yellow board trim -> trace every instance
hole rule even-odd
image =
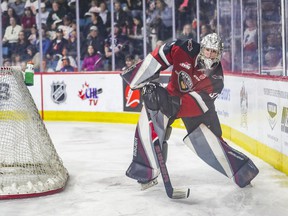
[[[221,125],[223,133],[223,137],[233,142],[240,147],[270,164],[278,170],[288,174],[288,156],[287,156],[244,134],[226,125]],[[47,111],[40,113],[45,121],[75,121],[98,122],[115,123],[119,123],[136,124],[141,113],[125,112],[84,112],[62,111]],[[178,119],[173,123],[173,127],[180,128],[184,128],[183,122]]]
[[[221,125],[222,130],[223,132],[223,136],[247,151],[268,163],[278,170],[284,172],[282,173],[288,174],[288,156],[287,156],[276,150],[250,137],[230,127],[225,125]]]
[[[119,123],[136,124],[138,120],[140,113],[121,112],[117,113],[111,112],[84,112],[64,111],[45,111],[42,116],[43,120],[48,121],[74,121],[95,122],[100,122],[115,123]]]

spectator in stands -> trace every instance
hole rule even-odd
[[[256,17],[250,17],[252,16],[248,17],[247,17],[245,21],[246,27],[243,38],[244,42],[244,50],[251,51],[256,51],[258,47],[257,41],[258,36],[257,32]]]
[[[79,7],[79,15],[80,19],[82,19],[87,11],[89,7],[90,2],[87,0],[80,0],[82,1],[78,1]],[[74,10],[75,12],[76,6],[76,0],[67,0],[67,4],[69,8],[69,11],[73,13]]]
[[[87,37],[84,48],[86,54],[88,46],[91,45],[99,52],[102,54],[104,54],[104,39],[102,35],[99,35],[99,32],[97,26],[91,26],[90,29],[90,31]]]
[[[67,46],[68,54],[69,55],[71,55],[75,60],[77,56],[77,32],[78,31],[74,30],[70,33]],[[80,45],[81,49],[84,42],[83,40],[80,35],[80,41],[81,47]],[[80,57],[81,58],[82,54]]]
[[[48,37],[46,26],[47,25],[42,24],[41,32],[42,36],[42,50],[43,56],[47,56],[46,55],[48,52],[49,48],[51,44],[51,40]],[[40,50],[40,39],[38,36],[36,43],[36,47],[39,52]]]
[[[89,3],[90,9],[93,8],[97,7],[98,8],[101,1],[104,1],[102,0],[88,0],[91,2]]]
[[[280,7],[280,1],[275,0],[271,1],[273,0],[269,1],[264,1],[261,3],[262,11],[262,15],[263,23],[268,24],[272,24],[279,23],[281,20],[281,12],[279,11]]]
[[[143,54],[143,27],[142,20],[140,16],[136,16],[134,17],[133,18],[133,24],[131,28],[129,28],[128,35],[128,36],[130,40],[130,53],[136,54],[138,55]]]
[[[212,33],[211,28],[209,24],[204,24],[202,25],[201,26],[200,39],[201,39],[205,36],[211,33]]]
[[[22,61],[21,64],[21,70],[24,71],[25,71],[26,67],[26,62]]]
[[[14,66],[20,66],[21,68],[22,63],[20,53],[15,53],[11,55],[11,60],[12,60],[11,64]]]
[[[32,61],[33,65],[34,63],[34,68],[35,70],[39,70],[40,66],[40,53],[37,51],[35,46],[31,45],[29,45],[26,49],[26,55],[23,60],[23,61],[28,62],[28,61]]]
[[[16,19],[16,24],[20,24],[19,18],[16,14],[13,8],[9,7],[8,9],[8,1],[4,0],[1,4],[2,12],[2,17],[1,15],[2,21],[1,25],[2,31],[2,33],[4,33],[6,29],[10,24],[10,18],[13,17]]]
[[[206,17],[208,22],[207,23],[212,19],[215,13],[216,7],[216,1],[214,0],[204,0],[206,1],[202,1],[201,0],[200,5],[201,11],[199,12],[203,14],[202,15]],[[201,19],[199,20],[203,20],[205,19]]]
[[[213,17],[209,22],[209,27],[210,25],[211,32],[217,32],[217,11],[215,11],[215,15]],[[220,28],[219,31],[221,30]]]
[[[270,50],[265,54],[264,59],[264,69],[281,69],[282,67],[282,56],[281,51],[277,50]]]
[[[36,25],[34,24],[30,29],[30,34],[28,38],[29,43],[33,45],[36,45],[36,43],[38,39],[38,31]]]
[[[70,62],[69,58],[65,57],[63,57],[62,60],[62,66],[60,70],[60,72],[74,72],[74,66],[73,68],[70,64]]]
[[[21,59],[22,60],[26,54],[26,48],[28,47],[29,43],[26,37],[25,31],[23,30],[21,30],[18,35],[18,40],[15,46],[14,53],[16,53],[20,55]]]
[[[6,20],[10,20],[11,17],[14,17],[17,25],[18,23],[20,25],[21,24],[20,19],[20,18],[16,13],[14,9],[10,7],[8,7],[7,11],[7,15],[8,19]]]
[[[11,59],[9,58],[5,58],[3,61],[3,65],[4,67],[8,67],[12,66]]]
[[[227,51],[223,51],[222,57],[221,60],[221,64],[223,68],[224,71],[231,71],[231,54],[230,50],[225,50]]]
[[[62,62],[63,58],[68,58],[69,60],[69,65],[73,67],[75,71],[77,68],[77,64],[74,58],[68,54],[68,49],[65,47],[63,47],[61,59],[60,57],[59,59],[55,69],[56,71],[60,71],[62,67],[63,61]]]
[[[125,65],[122,69],[122,71],[126,70],[127,69],[133,65],[135,64],[135,60],[133,56],[133,55],[128,54],[125,58]]]
[[[82,66],[82,70],[85,71],[98,71],[103,69],[103,62],[102,55],[99,53],[97,51],[93,46],[94,45],[89,45],[87,49],[87,53],[85,57],[84,58]]]
[[[277,50],[281,51],[281,45],[280,47],[281,41],[281,36],[280,36],[275,32],[269,32],[266,36],[266,40],[264,40],[263,45],[263,51],[264,55],[270,50]]]
[[[37,3],[36,12],[35,19],[38,20],[39,20],[39,18],[41,19],[41,23],[42,25],[45,24],[46,26],[46,22],[47,20],[49,15],[49,11],[46,8],[46,4],[43,2],[42,1],[40,5],[41,11],[41,15],[38,8],[38,4]]]
[[[117,70],[121,70],[121,69],[125,64],[125,57],[127,50],[127,46],[129,42],[127,37],[126,36],[121,34],[121,30],[119,25],[118,24],[114,24],[114,42],[112,42],[112,35],[109,35],[105,40],[104,50],[106,59],[108,60],[105,66],[106,67],[105,69],[111,70],[113,49],[114,49],[115,57],[115,69]]]
[[[176,12],[176,25],[178,29],[183,29],[185,24],[190,23],[192,23],[192,21],[195,16],[195,7],[192,1],[190,0],[178,0],[180,1],[175,1],[176,6],[174,6],[178,9],[174,12]]]
[[[179,36],[177,37],[180,39],[192,39],[196,41],[196,32],[193,31],[192,26],[191,24],[185,24],[183,27],[183,29]]]
[[[61,22],[63,17],[65,16],[66,12],[66,11],[62,6],[60,9],[60,5],[57,1],[53,1],[52,5],[52,9],[49,13],[46,23],[47,27],[51,30],[55,30],[57,26],[56,25],[57,22]]]
[[[255,55],[255,52],[250,50],[245,50],[243,54],[244,58],[243,61],[243,71],[246,72],[254,73],[258,73],[258,57],[259,56]]]
[[[72,24],[72,15],[68,14],[66,14],[62,19],[62,21],[58,27],[59,28],[63,30],[63,38],[64,38],[68,40],[69,38],[70,33],[73,31]]]
[[[143,6],[142,4],[142,0],[126,0],[126,3],[129,11],[131,12],[132,18],[135,17],[141,17],[142,15]]]
[[[37,71],[40,72],[55,72],[55,70],[49,66],[49,60],[47,58],[43,58],[42,61],[42,67],[43,71]],[[36,70],[35,72],[37,72]]]
[[[63,33],[62,29],[57,29],[56,34],[56,38],[53,40],[52,41],[50,46],[48,50],[48,54],[46,55],[48,59],[51,59],[56,60],[58,54],[58,57],[62,55],[63,48],[67,46],[68,42],[64,37],[63,39]]]
[[[115,1],[114,6],[114,22],[118,24],[121,29],[121,34],[126,35],[127,35],[127,29],[131,26],[132,22],[132,18],[127,12],[123,10],[121,6],[121,2],[119,1]]]
[[[31,7],[26,7],[28,8],[25,8],[23,16],[21,18],[21,25],[23,29],[28,33],[26,34],[30,34],[31,32],[31,30],[32,26],[36,26],[36,20],[34,15],[33,14],[31,9],[29,8]]]
[[[164,41],[172,37],[172,8],[168,7],[164,0],[156,0],[155,3],[156,3],[156,7],[151,16],[151,18],[150,25],[154,26],[156,30],[157,38],[159,40],[164,40]]]
[[[19,36],[20,31],[22,31],[22,27],[20,25],[16,24],[16,19],[13,17],[11,17],[10,20],[10,25],[6,28],[5,33],[2,40],[4,48],[5,47],[7,47],[8,51],[7,55],[10,57],[11,55],[11,53],[13,53],[15,49],[15,45],[17,44]]]
[[[21,17],[22,16],[24,12],[24,8],[25,4],[22,0],[16,0],[13,2],[11,2],[7,5],[12,8],[13,8],[18,17]]]
[[[8,0],[1,0],[1,8],[2,12],[7,11],[8,7]]]
[[[7,0],[2,0],[1,7],[2,11],[0,12],[2,12],[1,17],[1,25],[2,33],[4,32],[6,28],[9,24],[9,20],[7,11],[8,9],[8,4]]]
[[[36,9],[38,5],[38,1],[34,0],[26,0],[25,2],[25,6],[23,7],[27,8],[27,7],[31,8],[33,14],[36,15]]]
[[[93,12],[88,14],[90,14],[90,16],[91,22],[85,27],[84,34],[85,35],[89,34],[90,30],[90,27],[93,26],[97,26],[98,32],[98,34],[102,36],[102,37],[106,37],[107,35],[106,28],[103,22],[101,16],[100,18],[99,13]]]
[[[107,10],[107,6],[106,2],[101,2],[99,6],[100,10],[99,15],[102,19],[104,25],[106,29],[106,33],[107,32],[110,30],[111,26],[111,15],[110,11]]]

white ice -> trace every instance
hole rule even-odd
[[[26,199],[4,200],[0,201],[0,216],[7,216],[143,216],[249,216],[281,216],[288,215],[288,177],[261,160],[241,150],[253,159],[261,172],[252,183],[251,187],[242,189],[236,186],[234,182],[211,168],[203,162],[183,144],[182,140],[186,131],[179,129],[174,129],[169,142],[169,155],[167,165],[172,183],[174,187],[189,187],[191,191],[190,198],[181,200],[174,200],[167,198],[161,177],[158,178],[159,184],[145,191],[141,191],[138,182],[125,176],[125,172],[132,159],[132,148],[135,125],[95,123],[78,123],[46,122],[47,128],[57,151],[70,175],[65,191],[52,195]]]

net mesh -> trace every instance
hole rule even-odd
[[[23,75],[20,68],[10,67],[1,67],[0,72],[0,199],[36,196],[56,192],[63,189],[68,179],[68,173],[56,151],[32,97],[28,89],[24,83]]]

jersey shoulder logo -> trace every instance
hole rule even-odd
[[[192,51],[193,49],[193,43],[192,39],[189,39],[188,42],[187,47],[188,51]]]

